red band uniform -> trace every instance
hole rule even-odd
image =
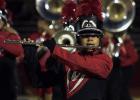
[[[7,18],[6,14],[5,9],[0,9],[0,80],[1,78],[0,87],[0,97],[1,99],[10,100],[16,100],[17,92],[16,75],[15,77],[16,71],[16,57],[23,57],[24,55],[24,54],[23,50],[22,45],[12,44],[13,45],[4,43],[4,41],[8,39],[13,40],[20,40],[20,36],[18,34],[10,32],[5,31],[5,29],[4,28],[8,26],[6,26],[7,22]]]
[[[102,87],[103,83],[108,76],[112,68],[112,62],[111,58],[107,55],[101,52],[101,49],[95,49],[90,51],[92,52],[87,52],[89,51],[83,49],[81,50],[76,50],[75,52],[71,53],[66,50],[65,50],[60,47],[55,43],[54,39],[44,41],[44,45],[49,49],[46,54],[47,56],[43,56],[41,60],[46,63],[41,65],[46,65],[46,69],[54,67],[58,70],[48,72],[50,71],[48,70],[43,72],[42,79],[47,86],[48,84],[49,83],[53,84],[51,85],[58,84],[60,80],[63,80],[64,84],[63,89],[64,95],[67,95],[65,99],[70,100],[85,100],[86,97],[86,100],[102,100],[102,96],[101,92],[103,88]],[[76,16],[79,18],[74,25],[78,28],[76,28],[77,34],[77,40],[79,40],[83,38],[84,37],[96,37],[100,39],[101,39],[102,35],[101,27],[102,27],[101,6],[101,1],[97,0],[88,0],[88,2],[85,0],[80,1],[80,5],[76,7]],[[49,82],[47,78],[51,78],[52,82]],[[60,72],[62,76],[58,76]],[[84,13],[86,12],[85,9],[89,13]],[[91,6],[91,8],[87,7]],[[48,56],[49,53],[50,56]]]

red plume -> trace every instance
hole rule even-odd
[[[71,21],[75,20],[76,16],[75,17],[76,6],[76,2],[73,1],[73,0],[69,0],[65,2],[63,7],[62,10],[62,18],[63,22],[70,21]]]
[[[6,1],[4,0],[0,0],[0,9],[5,9],[6,7]]]
[[[88,16],[93,15],[97,16],[97,18],[101,21],[103,21],[102,15],[101,11],[102,13],[102,4],[100,0],[81,0],[78,6],[77,5],[76,13],[76,17],[84,16]]]

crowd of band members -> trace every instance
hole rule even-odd
[[[103,49],[97,53],[100,55],[92,54],[87,52],[87,54],[83,51],[79,53],[69,53],[61,48],[57,47],[53,40],[51,39],[51,35],[59,30],[54,29],[48,29],[49,21],[47,21],[40,19],[37,21],[38,31],[33,33],[29,34],[26,39],[29,40],[33,40],[37,42],[42,42],[42,38],[46,47],[40,47],[27,45],[15,44],[6,44],[2,42],[7,39],[16,40],[21,40],[19,34],[12,27],[8,21],[7,22],[8,18],[4,19],[3,20],[1,16],[0,23],[0,80],[1,78],[0,87],[0,98],[5,98],[2,100],[16,100],[18,93],[17,95],[18,88],[22,88],[23,93],[28,94],[29,92],[40,97],[43,100],[62,100],[68,98],[68,100],[85,100],[85,95],[88,100],[133,100],[129,92],[129,82],[131,81],[133,68],[134,64],[138,61],[138,53],[130,36],[126,32],[122,32],[119,36],[114,33],[110,33],[104,30],[104,35],[101,41]],[[69,89],[67,89],[65,85],[66,80],[66,73],[70,75],[78,74],[80,76],[84,75],[84,79],[83,83],[76,91],[76,89],[71,93],[70,89],[76,84],[74,82],[69,83]],[[116,45],[119,43],[118,38],[123,39],[120,46]],[[1,8],[2,13],[7,13],[5,9]],[[119,56],[114,55],[119,51]],[[114,48],[118,50],[115,53]],[[107,53],[105,55],[99,52]],[[74,81],[72,78],[68,81]],[[55,57],[51,56],[52,53]],[[98,34],[96,38],[99,38]],[[20,85],[17,85],[19,81]],[[83,74],[79,74],[78,71],[81,73]],[[7,17],[6,14],[3,15]],[[80,54],[81,54],[82,53],[82,58]],[[94,65],[95,63],[98,65]],[[93,64],[94,68],[92,68]],[[70,65],[71,67],[67,66]]]

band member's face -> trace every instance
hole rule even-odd
[[[92,45],[96,47],[98,47],[100,43],[100,38],[97,36],[85,36],[81,38],[81,45],[85,46]]]

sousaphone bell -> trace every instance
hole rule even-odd
[[[37,13],[38,12],[44,19],[49,20],[57,20],[62,17],[61,16],[60,14],[62,9],[62,6],[64,2],[64,0],[37,0],[35,1]]]
[[[135,15],[135,2],[131,0],[107,0],[103,2],[103,11],[104,25],[104,29],[110,32],[120,32],[126,30],[132,23],[134,19]]]

